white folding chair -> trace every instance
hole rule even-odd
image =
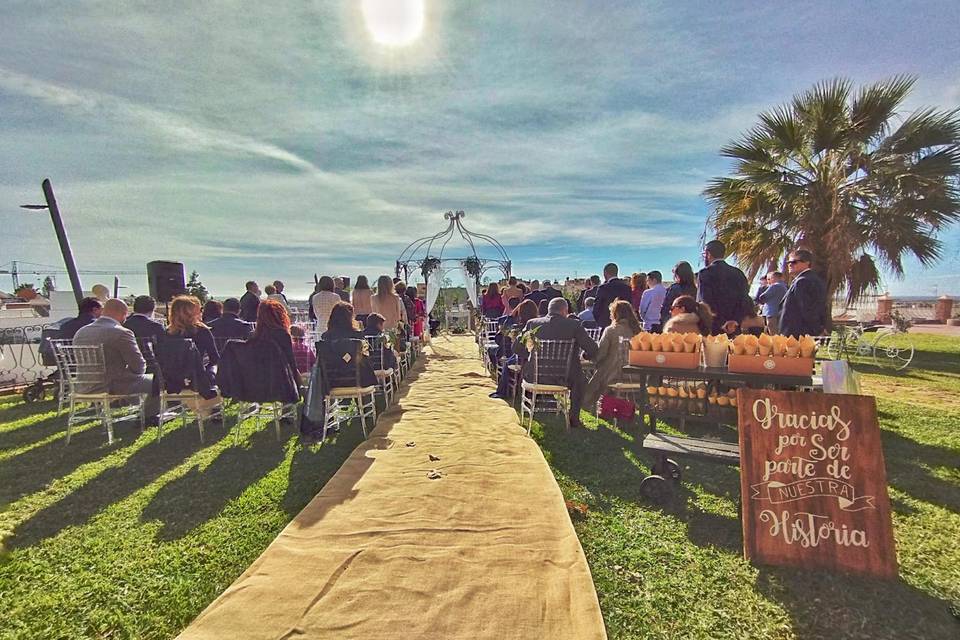
[[[318,360],[320,364],[321,376],[329,387],[324,399],[325,413],[322,437],[325,438],[328,430],[339,428],[339,424],[359,416],[364,437],[368,435],[367,426],[367,417],[375,425],[377,416],[375,399],[377,385],[361,386],[360,379],[360,367],[366,340],[349,338],[329,342],[322,340],[318,342]],[[341,346],[347,346],[340,357]]]
[[[391,405],[396,390],[394,386],[394,378],[395,371],[393,367],[387,367],[385,361],[385,356],[386,350],[390,348],[386,343],[386,338],[383,336],[370,336],[366,338],[369,346],[371,362],[378,381],[377,390],[384,398],[384,404],[385,408]]]
[[[113,429],[114,415],[111,403],[134,399],[137,400],[141,431],[145,424],[145,405],[146,394],[111,394],[106,391],[92,391],[96,389],[107,389],[106,366],[102,345],[86,345],[82,346],[59,344],[54,347],[61,355],[68,375],[69,399],[69,412],[66,437],[66,443],[69,444],[73,425],[86,421],[93,417],[101,420],[106,430],[109,444],[113,444]],[[78,413],[78,404],[90,404],[94,415]]]
[[[58,403],[57,415],[59,416],[63,411],[64,407],[69,403],[69,374],[70,365],[64,357],[62,352],[58,350],[58,346],[67,345],[72,345],[72,339],[51,339],[50,342],[53,351],[58,373],[57,399]]]

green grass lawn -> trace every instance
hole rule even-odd
[[[918,335],[917,367],[895,376],[865,367],[864,388],[878,395],[902,579],[884,582],[777,568],[757,568],[742,560],[737,469],[684,460],[684,482],[676,500],[665,508],[647,503],[637,489],[651,458],[639,449],[637,426],[618,429],[589,419],[587,430],[568,433],[553,419],[534,424],[534,433],[568,498],[588,504],[588,514],[574,522],[592,570],[610,638],[960,638],[960,447],[960,340]],[[303,448],[296,442],[293,425],[284,425],[284,441],[278,443],[271,424],[247,425],[239,447],[221,426],[207,426],[207,443],[200,445],[196,425],[176,426],[157,441],[155,430],[142,434],[134,426],[118,426],[119,442],[109,447],[99,425],[82,427],[68,448],[63,441],[64,417],[56,418],[52,402],[26,406],[16,397],[0,398],[0,533],[5,546],[0,557],[0,638],[171,638],[231,583],[326,482],[362,437],[357,424],[323,447]]]

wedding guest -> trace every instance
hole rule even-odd
[[[353,305],[356,316],[356,320],[361,323],[364,323],[366,316],[372,313],[371,298],[373,294],[368,283],[368,279],[366,275],[359,275],[356,280],[355,284],[351,293],[351,304]]]
[[[758,296],[758,301],[761,305],[761,315],[765,320],[766,332],[772,335],[778,334],[780,330],[779,323],[782,303],[788,289],[784,281],[783,273],[779,271],[772,271],[766,275],[767,285]]]
[[[167,333],[172,336],[189,338],[193,341],[203,360],[211,385],[215,378],[216,366],[219,362],[219,355],[213,335],[208,327],[201,319],[202,310],[198,299],[193,296],[182,295],[174,298],[168,306],[168,322]]]
[[[384,327],[385,319],[379,313],[370,313],[366,318],[363,334],[366,337],[378,337],[384,335]],[[386,347],[383,352],[383,365],[384,369],[396,369],[398,365],[396,353],[392,348]]]
[[[498,318],[503,315],[505,308],[497,283],[490,283],[485,293],[480,300],[480,307],[482,315],[489,319],[493,319]]]
[[[214,300],[208,300],[203,307],[201,320],[206,324],[222,316],[223,310],[223,305],[221,302]]]
[[[337,303],[342,302],[341,298],[335,291],[335,286],[334,279],[329,276],[322,276],[319,280],[317,286],[318,290],[314,295],[312,299],[312,305],[316,319],[316,331],[319,333],[326,331],[331,310]]]
[[[595,371],[588,384],[584,393],[583,402],[586,407],[594,406],[609,385],[619,380],[624,362],[621,362],[620,347],[621,340],[628,340],[642,331],[640,322],[630,302],[619,300],[611,304],[609,312],[613,323],[605,328],[601,337],[596,354],[592,359],[595,364]]]
[[[328,328],[321,336],[321,341],[331,342],[349,339],[365,339],[364,334],[357,327],[354,320],[354,308],[347,302],[338,302],[333,308],[330,313]],[[377,385],[377,379],[372,366],[368,358],[364,357],[358,365],[360,376],[360,386],[364,387]]]
[[[517,306],[512,313],[509,321],[504,321],[501,330],[504,352],[509,351],[510,353],[502,365],[497,390],[489,395],[489,397],[510,400],[508,366],[515,364],[525,364],[520,359],[518,352],[518,347],[522,331],[530,321],[538,317],[537,306],[532,300],[523,300]]]
[[[255,281],[248,281],[246,284],[246,291],[240,299],[241,310],[240,317],[247,322],[255,322],[257,319],[257,310],[260,303],[260,298],[261,292],[258,285]]]
[[[153,319],[153,315],[156,305],[154,299],[148,295],[142,295],[136,297],[134,301],[133,308],[134,313],[128,316],[123,326],[133,332],[136,338],[143,339],[155,339],[165,332],[162,324]]]
[[[827,324],[826,305],[826,286],[822,278],[812,269],[812,253],[805,249],[796,249],[789,254],[787,264],[792,281],[783,300],[780,321],[780,334],[797,338],[803,335],[819,336],[823,333]]]
[[[287,366],[296,380],[301,380],[297,362],[293,350],[293,346],[290,331],[290,321],[285,307],[277,301],[267,299],[259,306],[255,331],[250,341],[270,341],[277,345]],[[332,294],[332,279],[330,288]]]
[[[588,297],[596,298],[597,291],[601,281],[600,275],[592,275],[585,283],[585,288],[579,294],[577,302],[577,306],[580,311],[585,310],[585,299]]]
[[[312,346],[306,342],[305,333],[302,327],[295,325],[290,325],[290,332],[293,352],[297,367],[298,372],[303,375],[309,375],[316,361],[316,355]]]
[[[385,330],[395,330],[401,322],[407,322],[406,310],[404,304],[396,293],[395,286],[390,276],[383,275],[378,278],[377,285],[377,291],[371,298],[371,311],[385,317]]]
[[[643,292],[647,290],[647,274],[642,272],[635,272],[630,276],[631,297],[630,301],[633,307],[635,312],[639,313],[641,300]]]
[[[346,302],[350,302],[350,297],[348,293],[344,290],[344,280],[337,276],[334,280],[334,292],[340,297],[342,301]]]
[[[585,309],[578,314],[578,316],[585,328],[592,328],[596,327],[596,322],[594,314],[595,298],[593,297],[589,297],[584,300]]]
[[[289,313],[289,307],[287,303],[286,298],[283,294],[278,292],[276,288],[272,285],[268,285],[263,289],[268,299],[275,300],[284,306],[285,310]]]
[[[319,285],[319,281],[317,281],[314,288],[313,292],[309,295],[307,304],[308,310],[308,314],[309,320],[315,323],[317,319],[313,305],[314,297],[318,294],[320,290]]]
[[[524,297],[525,300],[529,299],[539,306],[540,302],[546,299],[547,294],[542,290],[539,280],[532,280],[530,284],[530,291]]]
[[[667,288],[662,307],[660,319],[661,325],[665,325],[667,321],[671,318],[671,311],[673,303],[678,297],[685,295],[696,298],[697,293],[696,278],[691,265],[685,261],[680,261],[673,267],[673,283]]]
[[[517,298],[522,299],[523,295],[524,295],[522,290],[518,285],[518,281],[515,276],[511,276],[508,280],[508,284],[501,293],[504,309],[508,308],[508,303],[511,298]]]
[[[663,333],[697,333],[710,336],[713,324],[713,314],[708,305],[702,302],[697,302],[693,296],[687,295],[681,295],[673,301],[670,308],[671,318],[663,325]]]
[[[618,299],[630,302],[632,298],[631,288],[620,278],[618,265],[614,263],[608,263],[603,270],[605,282],[598,287],[595,297],[594,316],[598,327],[604,328],[611,323],[609,312],[610,305]]]
[[[542,290],[545,295],[545,299],[548,301],[558,297],[563,297],[562,292],[552,286],[551,280],[544,280],[542,285],[543,289]]]
[[[647,276],[647,282],[648,288],[642,293],[639,312],[645,330],[658,333],[661,329],[660,321],[662,308],[666,293],[666,289],[662,285],[662,275],[658,270],[652,270]]]
[[[712,334],[731,333],[736,331],[740,321],[747,316],[751,302],[749,294],[749,283],[741,270],[726,263],[724,259],[726,252],[725,244],[718,240],[712,240],[704,245],[703,258],[707,266],[698,273],[698,286],[697,299],[708,304],[714,315]]]
[[[407,288],[406,283],[401,280],[395,283],[395,290],[403,305],[405,310],[405,314],[404,323],[411,326],[415,318],[415,304],[412,299],[411,300],[407,294]],[[407,326],[404,332],[407,338],[409,336],[409,326]]]
[[[78,306],[78,314],[75,318],[68,320],[60,325],[60,333],[59,337],[62,339],[73,339],[78,330],[83,327],[92,323],[101,316],[103,304],[97,297],[85,297],[80,302]]]
[[[426,311],[425,302],[420,296],[416,286],[408,286],[406,292],[408,298],[414,303],[414,316],[412,319],[413,335],[419,337],[423,335],[424,329],[424,323],[426,316]]]
[[[227,298],[223,303],[223,313],[221,317],[213,321],[209,324],[210,330],[215,338],[226,339],[234,339],[245,340],[249,338],[253,332],[254,328],[253,324],[240,319],[239,315],[241,307],[239,300],[236,298]]]
[[[284,293],[285,286],[283,282],[279,280],[274,280],[273,284],[276,294],[282,297],[282,301],[285,307],[289,310],[289,303],[285,294]]]

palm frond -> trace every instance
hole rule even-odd
[[[850,111],[851,134],[858,141],[865,144],[885,134],[890,120],[896,113],[899,107],[916,82],[916,76],[900,75],[862,88],[851,104]]]

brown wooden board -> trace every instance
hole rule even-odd
[[[875,399],[865,396],[742,389],[738,390],[743,535],[745,557],[757,563],[821,568],[891,578],[898,575],[889,502]]]

